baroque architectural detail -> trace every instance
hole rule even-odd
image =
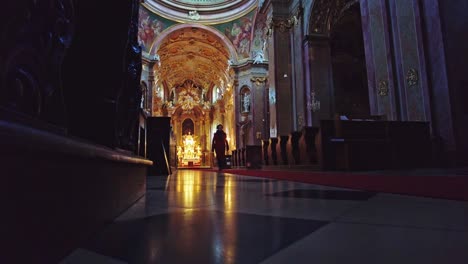
[[[269,35],[271,35],[273,29],[275,28],[279,30],[281,32],[286,32],[295,26],[299,25],[300,22],[302,18],[303,12],[303,7],[299,6],[295,13],[291,16],[287,18],[270,18],[267,24],[269,25],[268,34]]]
[[[231,58],[228,50],[220,39],[212,33],[204,29],[191,27],[182,29],[172,32],[161,44],[157,52],[159,54],[161,66],[157,65],[157,73],[158,79],[166,81],[169,87],[174,87],[181,84],[186,80],[193,80],[198,86],[205,87],[211,87],[216,84],[220,84],[220,78],[225,83],[229,83],[230,77],[233,71],[229,66],[228,60]]]
[[[408,85],[410,87],[417,86],[419,82],[419,75],[417,70],[413,68],[412,68],[410,69],[409,69],[406,75],[407,86]]]
[[[181,23],[192,22],[194,21],[192,17],[187,15],[189,11],[195,11],[208,14],[199,17],[196,21],[205,24],[217,24],[229,22],[241,17],[255,9],[257,6],[257,0],[176,0],[146,0],[141,4],[154,13],[162,16],[168,19]]]
[[[188,14],[189,19],[197,21],[200,19],[200,14],[195,10],[191,10],[193,11],[189,11]]]
[[[378,85],[378,95],[381,96],[388,96],[389,94],[389,84],[387,80],[381,80]]]
[[[258,86],[259,86],[267,81],[267,77],[253,77],[250,79],[251,81],[252,82]]]

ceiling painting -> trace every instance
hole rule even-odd
[[[163,31],[167,28],[175,23],[171,21],[158,16],[152,13],[146,9],[140,6],[139,13],[139,19],[138,38],[138,42],[142,48],[143,53],[149,53],[151,47],[159,35]]]
[[[219,85],[221,82],[226,83],[230,82],[233,71],[228,65],[228,61],[230,57],[229,51],[220,38],[207,30],[201,28],[187,27],[175,31],[169,34],[163,41],[157,51],[161,62],[155,68],[159,80],[165,80],[169,88],[182,86],[188,79],[192,81],[194,86],[204,89],[210,89],[215,85]]]
[[[235,20],[229,23],[219,25],[215,26],[218,30],[225,34],[226,38],[227,36],[236,49],[238,56],[239,60],[247,59],[250,58],[250,54],[251,38],[253,26],[253,20],[254,12],[251,13],[241,18]]]

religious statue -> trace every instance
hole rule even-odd
[[[264,54],[262,50],[260,50],[255,52],[256,54],[255,53],[253,64],[257,64],[262,63],[265,61]]]
[[[249,112],[250,110],[250,93],[245,93],[244,96],[243,106],[244,110],[243,112]]]

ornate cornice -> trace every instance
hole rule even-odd
[[[303,15],[303,8],[302,6],[298,6],[298,7],[294,13],[289,17],[274,17],[270,19],[267,23],[269,27],[268,33],[266,34],[271,35],[273,29],[277,29],[281,32],[283,33],[288,31],[294,27],[298,25],[299,25]]]
[[[142,3],[143,6],[152,12],[167,19],[182,23],[199,23],[207,25],[212,25],[226,23],[242,17],[257,8],[257,0],[239,0],[231,1],[227,4],[211,6],[212,5],[195,5],[185,4],[164,0],[148,0]]]

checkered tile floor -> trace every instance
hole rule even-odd
[[[464,202],[368,192],[266,179],[203,171],[181,170],[168,177],[149,177],[147,194],[112,223],[64,259],[61,263],[204,263],[357,263],[361,264],[390,263],[407,264],[424,263],[468,263],[468,202]]]

